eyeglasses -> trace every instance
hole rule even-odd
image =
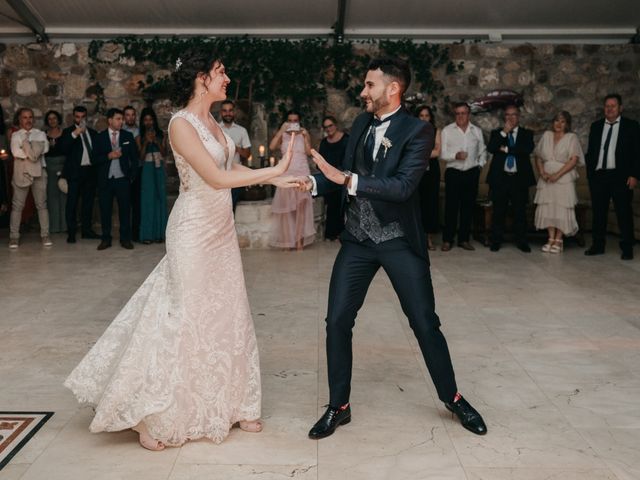
[[[323,125],[322,129],[323,127],[323,129],[327,129],[336,125],[332,124],[326,124],[328,125]]]

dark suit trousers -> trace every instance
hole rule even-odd
[[[93,207],[96,193],[97,175],[94,167],[90,166],[80,167],[80,174],[78,179],[67,179],[68,187],[68,194],[65,212],[68,234],[75,235],[77,228],[77,213],[78,201],[82,201],[81,214],[81,229],[83,234],[87,234],[93,231],[92,225],[93,217]]]
[[[134,241],[139,241],[139,235],[141,220],[141,188],[142,168],[138,167],[135,179],[131,182],[130,191],[131,214],[132,230],[132,237]]]
[[[324,237],[326,239],[337,239],[344,229],[344,218],[342,210],[342,198],[343,192],[339,190],[324,195],[324,198],[326,206],[326,217]]]
[[[454,372],[446,340],[440,329],[440,320],[435,312],[434,297],[428,261],[414,253],[405,237],[376,244],[369,240],[360,242],[346,231],[342,235],[342,246],[335,261],[331,279],[328,304],[326,345],[330,394],[330,405],[335,407],[343,405],[349,401],[352,370],[352,332],[356,316],[364,301],[369,286],[380,266],[384,269],[390,280],[417,339],[439,397],[444,402],[451,402],[457,391]]]
[[[626,184],[626,179],[621,179],[616,171],[595,171],[589,183],[591,193],[593,220],[592,231],[594,248],[604,248],[605,244],[610,200],[613,199],[614,207],[620,232],[620,246],[623,251],[631,251],[635,242],[634,237],[634,226],[632,204],[633,192]]]
[[[116,198],[118,203],[120,230],[120,242],[131,241],[131,221],[130,180],[126,177],[115,179],[111,178],[100,185],[99,194],[99,201],[101,214],[102,234],[102,240],[111,242],[112,214],[113,199]]]
[[[421,201],[421,209],[423,226],[426,233],[436,233],[440,227],[439,216],[439,207],[440,185],[441,176],[439,160],[433,158],[429,160],[429,169],[424,174],[419,185],[419,189]]]
[[[445,222],[443,234],[443,242],[453,243],[456,232],[458,233],[458,243],[469,241],[476,199],[477,195],[480,170],[479,168],[473,168],[466,171],[462,171],[452,168],[447,168],[445,172]]]
[[[511,175],[503,174],[503,177],[499,183],[491,186],[491,198],[493,206],[493,213],[491,233],[491,243],[501,243],[503,239],[505,219],[509,203],[511,203],[513,212],[513,226],[516,243],[526,243],[526,234],[527,230],[526,219],[526,208],[528,201],[528,187],[523,185],[516,175]]]

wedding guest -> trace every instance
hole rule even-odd
[[[20,228],[22,213],[28,193],[32,192],[38,214],[42,244],[47,247],[53,245],[49,236],[49,216],[47,208],[47,181],[46,164],[44,155],[49,151],[49,145],[45,132],[33,127],[34,117],[33,112],[30,108],[22,107],[17,112],[20,129],[11,135],[11,151],[14,158],[14,166],[12,182],[13,190],[12,207],[10,221],[10,233],[9,248],[14,249],[19,247]]]
[[[66,156],[61,176],[66,180],[68,189],[66,203],[65,214],[68,234],[67,243],[76,243],[77,217],[78,202],[82,201],[81,214],[81,226],[82,238],[89,239],[96,239],[100,238],[93,230],[93,213],[97,184],[97,167],[93,164],[95,159],[94,150],[97,138],[97,131],[87,126],[87,109],[80,105],[73,108],[73,124],[63,130],[59,145]]]
[[[579,231],[574,209],[578,201],[575,185],[578,176],[576,165],[584,165],[584,157],[577,134],[571,132],[571,115],[566,111],[560,111],[553,117],[552,131],[546,131],[538,143],[535,150],[536,164],[539,175],[536,197],[534,201],[537,205],[535,216],[535,224],[537,229],[547,229],[549,234],[548,242],[542,247],[542,252],[559,253],[563,252],[563,235],[570,236],[574,235]]]
[[[454,107],[455,121],[443,128],[441,137],[442,147],[441,158],[446,162],[445,179],[445,221],[441,251],[449,251],[452,247],[457,231],[458,246],[466,250],[476,250],[469,241],[470,237],[474,208],[477,195],[480,172],[482,168],[486,163],[486,149],[482,132],[480,128],[470,122],[470,106],[465,103],[456,103]]]
[[[592,203],[593,220],[592,225],[593,242],[591,247],[585,251],[585,256],[604,254],[609,206],[610,200],[613,200],[620,234],[621,260],[633,260],[634,226],[632,205],[633,189],[637,186],[640,175],[640,126],[637,122],[621,115],[623,110],[622,99],[617,93],[605,96],[604,105],[604,118],[593,123],[590,130],[588,148],[585,158]]]
[[[141,185],[141,210],[140,241],[145,244],[164,241],[168,215],[167,210],[165,162],[167,152],[166,137],[158,125],[157,117],[152,108],[144,108],[140,116],[140,135],[137,139],[141,158],[143,162]]]
[[[419,188],[421,203],[421,211],[423,227],[427,234],[428,250],[435,250],[435,246],[433,240],[433,234],[437,233],[440,224],[439,219],[439,204],[441,173],[439,159],[441,148],[441,130],[436,127],[434,111],[428,106],[420,106],[416,111],[418,119],[429,123],[433,126],[435,133],[435,144],[430,156],[426,170],[420,182]]]
[[[233,101],[229,100],[224,100],[220,107],[220,113],[221,121],[219,124],[225,133],[233,140],[235,147],[234,163],[238,164],[242,164],[242,159],[247,159],[250,155],[251,144],[247,130],[242,126],[235,123],[235,105]],[[244,188],[234,188],[232,191],[232,202],[234,213],[238,202],[240,194]]]
[[[35,213],[36,209],[33,195],[31,191],[29,191],[24,203],[21,220],[21,224],[28,224]],[[14,165],[14,161],[11,154],[11,149],[9,148],[10,157],[7,163],[7,177],[9,182],[9,203],[12,204],[13,192],[12,181],[9,180],[13,178]],[[7,132],[8,145],[10,146],[12,135],[20,129],[19,123],[19,116],[20,108],[14,114],[11,124]]]
[[[8,187],[6,171],[6,163],[9,158],[9,147],[6,135],[6,127],[4,121],[4,114],[1,104],[0,107],[0,216],[3,216],[8,210],[8,202],[9,198],[8,193]]]
[[[138,150],[133,135],[129,132],[122,129],[123,119],[123,110],[112,108],[107,111],[108,128],[97,135],[94,153],[95,157],[94,162],[98,168],[98,182],[102,229],[101,242],[97,250],[102,250],[111,247],[112,208],[114,196],[118,203],[120,230],[120,242],[122,247],[126,249],[134,249],[131,239],[131,209],[130,204],[131,182],[137,172],[138,156]]]
[[[535,184],[535,178],[531,164],[530,156],[534,148],[533,132],[520,125],[520,113],[518,107],[514,105],[509,105],[504,108],[504,126],[492,131],[487,149],[493,156],[487,177],[487,182],[490,186],[493,209],[493,215],[491,229],[491,242],[490,249],[495,252],[500,249],[503,238],[505,219],[509,203],[512,207],[514,220],[513,225],[517,249],[527,253],[532,252],[526,237],[527,230],[526,209],[529,198],[529,188]]]
[[[324,117],[322,121],[322,126],[325,136],[322,140],[319,147],[319,153],[326,159],[328,163],[341,170],[349,135],[339,128],[335,117],[330,115]],[[326,211],[326,216],[324,238],[331,241],[337,240],[344,227],[344,222],[341,212],[341,192],[337,190],[328,193],[324,195]]]
[[[272,203],[272,226],[269,244],[274,247],[300,250],[314,242],[315,236],[313,201],[310,193],[288,188],[276,188]],[[306,177],[310,172],[308,161],[308,157],[311,153],[310,136],[307,130],[300,126],[301,117],[299,113],[291,110],[270,144],[269,151],[280,149],[283,156],[286,152],[292,139],[292,133],[299,133],[293,140],[293,157],[285,176]]]
[[[66,220],[65,222],[66,195],[58,186],[58,181],[61,176],[65,161],[65,157],[60,140],[63,132],[61,127],[62,121],[62,117],[60,113],[54,110],[50,110],[45,115],[45,131],[49,145],[49,150],[45,156],[47,176],[47,206],[49,214],[49,229],[50,233],[58,233],[67,231]]]
[[[140,235],[139,231],[141,222],[141,192],[142,164],[137,165],[131,184],[130,198],[131,212],[131,220],[132,224],[131,229],[133,241],[140,242]],[[128,105],[123,108],[124,120],[122,130],[130,132],[136,140],[140,135],[140,130],[137,123],[137,111],[132,105]]]

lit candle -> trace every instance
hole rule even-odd
[[[262,157],[263,157],[265,153],[265,149],[264,145],[260,145],[258,151],[259,149],[259,156]]]
[[[269,159],[269,163],[271,167],[274,167],[275,165],[275,157],[271,156]]]
[[[252,155],[250,155],[247,160],[247,163],[250,168],[252,165]]]

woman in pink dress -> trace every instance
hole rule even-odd
[[[221,129],[210,113],[212,103],[225,99],[229,80],[221,60],[211,54],[193,50],[183,53],[173,74],[175,89],[174,102],[184,108],[173,115],[169,125],[169,137],[180,179],[180,193],[168,220],[166,235],[167,253],[65,382],[80,401],[95,405],[95,416],[90,426],[92,432],[107,432],[132,429],[138,432],[140,444],[149,450],[161,450],[167,446],[179,446],[189,440],[208,438],[217,443],[224,439],[235,424],[244,431],[257,432],[262,431],[260,371],[256,337],[246,292],[240,253],[232,213],[230,188],[269,183],[281,188],[297,186],[293,178],[280,177],[290,165],[290,150],[278,166],[254,170],[233,163],[235,144]]]
[[[312,244],[315,238],[315,231],[312,195],[308,192],[302,192],[295,189],[283,189],[277,188],[272,203],[272,225],[269,245],[279,248],[301,250],[306,246]],[[300,114],[291,110],[287,115],[287,120],[280,128],[272,140],[269,147],[272,152],[279,148],[284,156],[293,141],[293,156],[286,175],[306,178],[310,173],[308,161],[311,151],[310,136],[306,129],[300,127]],[[294,135],[297,131],[300,135]]]

